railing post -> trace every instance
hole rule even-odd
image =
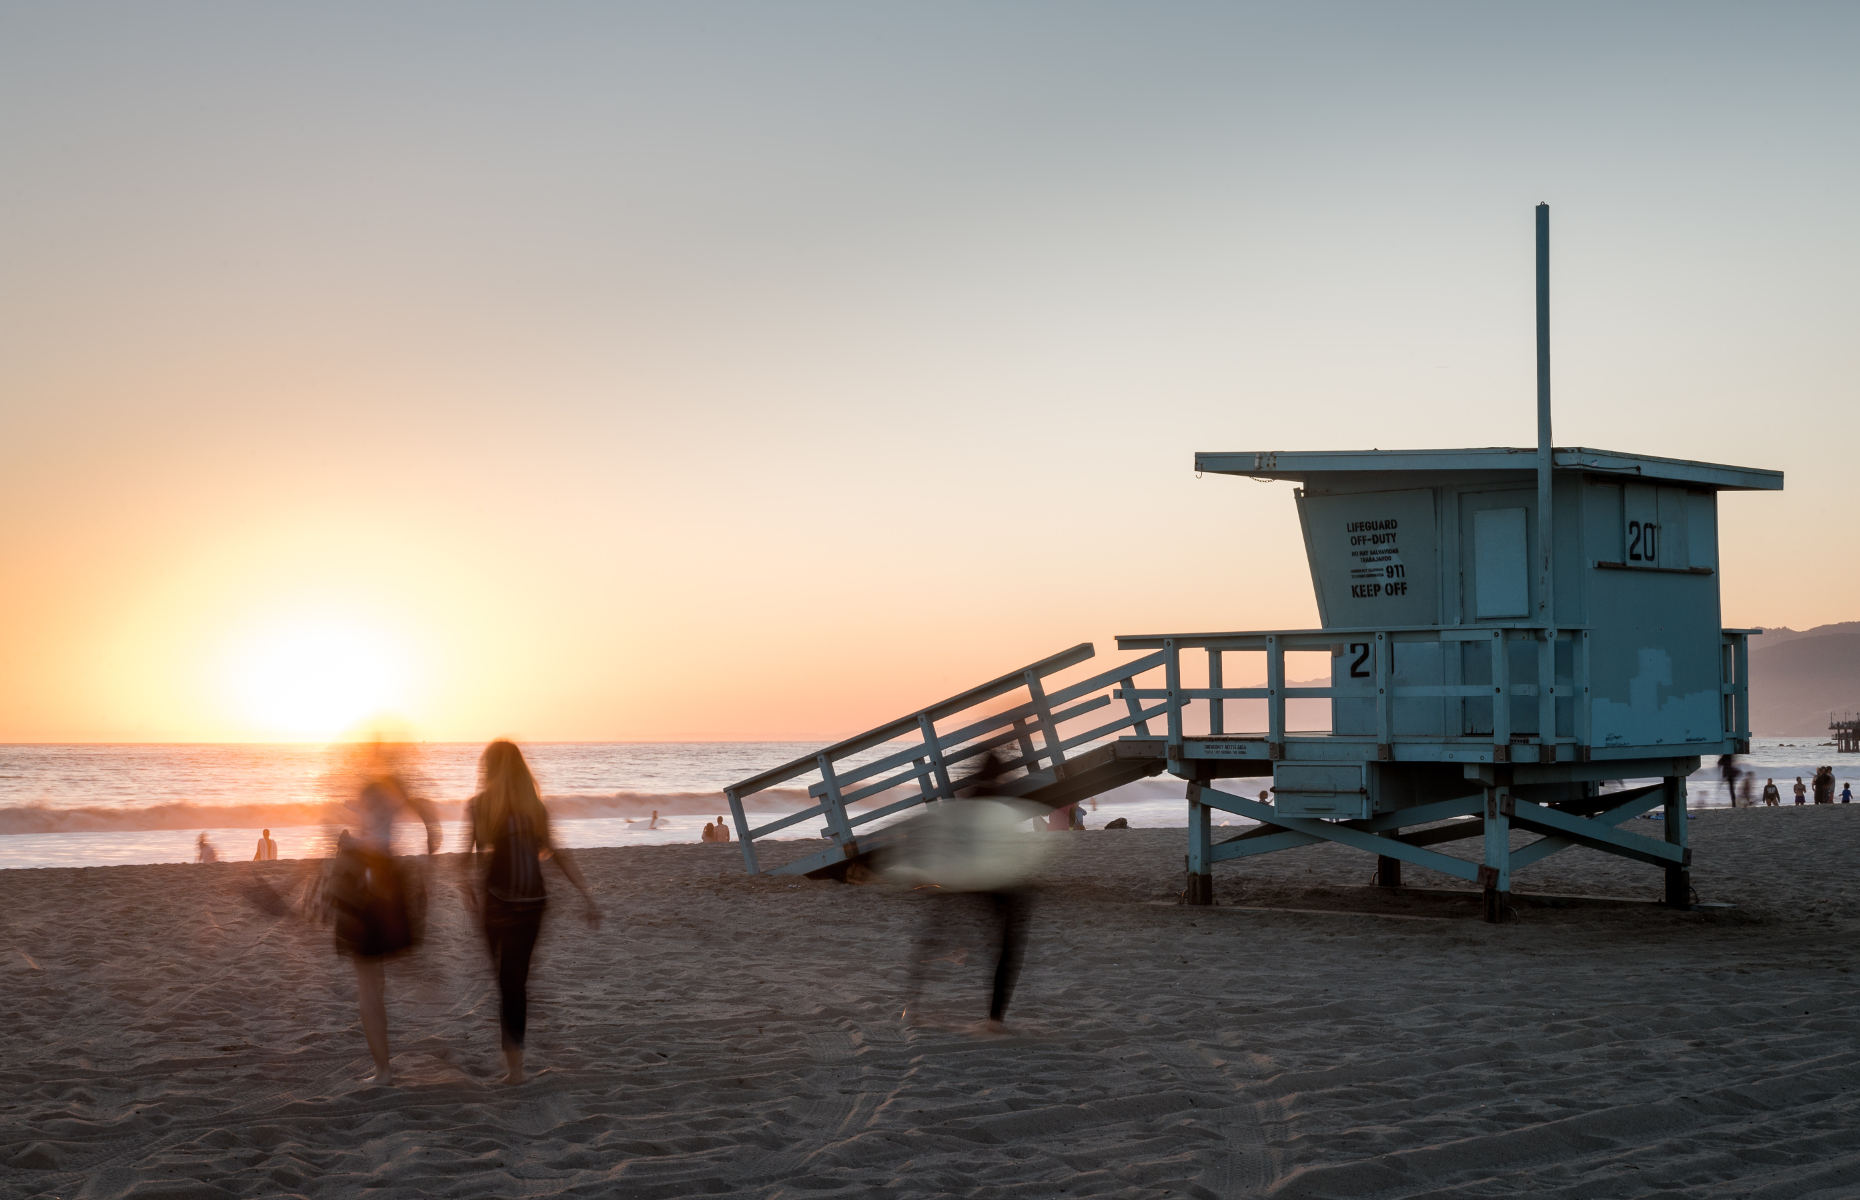
[[[1572,651],[1573,677],[1571,687],[1574,715],[1574,733],[1577,743],[1577,756],[1579,761],[1588,761],[1592,735],[1592,720],[1590,690],[1590,633],[1585,628],[1574,636]]]
[[[1379,760],[1387,761],[1392,755],[1392,717],[1390,692],[1392,685],[1392,636],[1383,632],[1374,634],[1375,664],[1374,668],[1376,725]]]
[[[1031,733],[1031,727],[1024,723],[1023,719],[1017,718],[1014,723],[1015,737],[1022,756],[1026,763],[1025,769],[1030,773],[1038,767],[1036,750]]]
[[[733,788],[725,788],[725,795],[737,833],[737,837],[744,859],[747,872],[752,875],[759,874],[759,867],[753,841],[749,834],[749,828],[742,800]]]
[[[815,757],[822,777],[825,793],[823,798],[826,818],[830,832],[847,857],[853,857],[857,852],[856,842],[846,815],[845,806],[831,760],[824,752]]]
[[[1539,762],[1552,762],[1556,761],[1556,718],[1555,663],[1557,630],[1545,628],[1539,637],[1537,669]]]
[[[1164,639],[1164,649],[1168,657],[1165,663],[1165,687],[1169,709],[1167,717],[1167,752],[1170,758],[1179,757],[1183,743],[1182,701],[1180,695],[1181,684],[1179,654],[1174,639]]]
[[[1726,737],[1735,738],[1736,723],[1735,718],[1735,700],[1734,655],[1731,635],[1722,633],[1719,650],[1720,670],[1719,706],[1722,726]]]
[[[1741,752],[1749,753],[1750,723],[1750,702],[1748,682],[1749,661],[1748,654],[1748,636],[1742,633],[1735,635],[1734,650],[1736,685],[1735,697],[1736,735],[1741,745]]]
[[[916,717],[928,760],[936,781],[936,796],[947,798],[954,796],[954,788],[947,764],[943,756],[933,721],[926,713],[921,713]]]
[[[1215,647],[1208,647],[1208,678],[1210,691],[1217,693],[1223,688],[1222,651]],[[1209,699],[1209,733],[1214,736],[1224,735],[1224,700],[1217,694]]]
[[[1276,635],[1268,635],[1266,639],[1268,708],[1268,755],[1273,761],[1284,757],[1285,727],[1284,690],[1285,685],[1283,650]]]
[[[1024,673],[1025,682],[1044,742],[1044,751],[1051,760],[1055,781],[1063,774],[1064,755],[1060,745],[1060,738],[1039,675],[1031,669]]]
[[[1131,720],[1138,735],[1145,737],[1150,736],[1148,721],[1142,718],[1143,706],[1141,700],[1134,695],[1136,688],[1135,675],[1125,677],[1120,681]]]
[[[1501,629],[1493,632],[1491,643],[1491,676],[1493,683],[1493,738],[1495,746],[1495,762],[1509,762],[1511,731],[1511,692],[1509,666],[1509,649],[1505,631]]]

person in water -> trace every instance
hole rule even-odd
[[[269,828],[264,828],[261,833],[261,837],[258,841],[253,861],[275,861],[278,857],[276,841],[271,838]]]
[[[524,1080],[524,1043],[527,1026],[527,980],[547,901],[541,864],[552,861],[582,896],[589,927],[599,927],[600,910],[569,852],[552,841],[549,818],[533,776],[518,747],[505,739],[489,743],[480,759],[480,788],[466,808],[470,839],[466,901],[480,916],[500,995],[500,1031],[508,1084]]]
[[[420,938],[424,914],[424,874],[416,865],[398,861],[393,854],[393,824],[404,812],[415,815],[426,825],[428,857],[440,846],[441,830],[433,806],[415,793],[402,769],[399,747],[376,742],[359,751],[349,810],[355,832],[345,828],[339,836],[328,887],[337,951],[351,959],[357,980],[359,1009],[365,1040],[375,1066],[374,1082],[392,1083],[385,999],[385,962],[416,946]]]
[[[1780,792],[1771,776],[1767,781],[1762,793],[1762,801],[1765,806],[1780,806]]]

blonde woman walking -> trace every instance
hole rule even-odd
[[[548,815],[531,772],[517,745],[502,739],[488,744],[480,760],[480,789],[467,806],[471,840],[466,898],[481,918],[500,994],[500,1027],[508,1084],[524,1080],[524,1041],[527,1024],[527,980],[547,901],[542,864],[552,860],[583,898],[588,925],[597,927],[601,916],[584,879],[567,850],[552,843]]]

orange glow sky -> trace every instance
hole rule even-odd
[[[1859,314],[1856,10],[1833,6],[1179,6],[1071,5],[546,5],[487,12],[443,6],[11,6],[0,30],[0,741],[319,739],[367,709],[392,708],[425,738],[642,739],[819,738],[851,732],[1075,642],[1164,629],[1304,627],[1316,617],[1288,486],[1192,475],[1195,451],[1529,444],[1534,439],[1531,206],[1553,204],[1557,442],[1785,469],[1785,493],[1726,496],[1721,533],[1726,624],[1804,626],[1856,617],[1852,501]]]

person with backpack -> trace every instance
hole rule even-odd
[[[394,854],[394,824],[408,813],[424,822],[428,857],[440,848],[441,830],[436,812],[415,786],[406,745],[382,740],[353,746],[347,770],[338,773],[350,797],[332,820],[344,823],[322,882],[321,909],[333,923],[336,952],[351,959],[356,978],[360,1020],[366,1044],[375,1065],[373,1083],[392,1084],[385,990],[385,963],[417,947],[422,938],[426,905],[426,871],[417,861],[403,861]]]
[[[532,774],[518,747],[505,739],[488,744],[480,760],[480,789],[467,806],[469,837],[467,904],[480,915],[500,995],[500,1030],[508,1084],[524,1080],[524,1041],[527,1025],[527,980],[547,901],[542,865],[551,860],[581,894],[589,927],[599,926],[600,912],[585,881],[566,849],[552,842],[547,812]]]

